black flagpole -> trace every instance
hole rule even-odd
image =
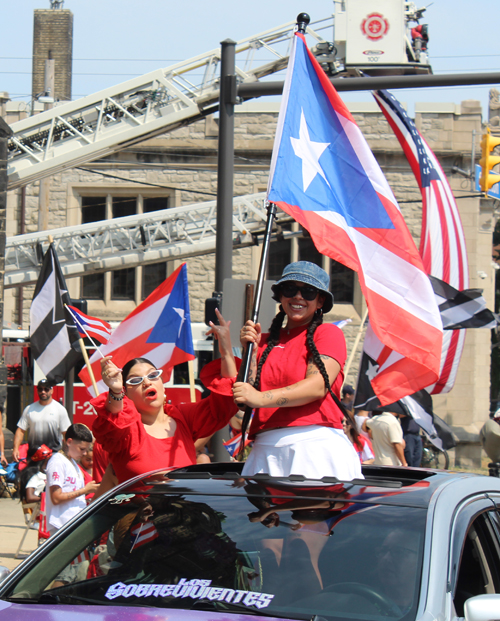
[[[267,211],[268,215],[259,268],[258,278],[251,319],[254,323],[258,323],[258,318],[268,260],[270,243],[273,225],[277,210],[275,203],[268,203]],[[250,365],[254,347],[254,343],[249,343],[245,351],[242,364],[239,372],[237,381],[247,382],[250,369]],[[252,407],[246,406],[244,412],[241,431],[242,439],[239,455],[240,459],[244,450],[244,437],[251,417]]]

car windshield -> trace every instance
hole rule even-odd
[[[419,592],[426,509],[377,501],[384,493],[350,495],[348,485],[304,489],[292,484],[271,487],[260,482],[242,481],[241,487],[235,490],[234,483],[226,483],[223,493],[208,494],[200,481],[184,486],[166,483],[119,493],[89,511],[58,541],[44,543],[45,553],[3,596],[11,601],[56,604],[91,604],[117,606],[144,606],[229,612],[311,620],[315,615],[328,619],[415,619]]]

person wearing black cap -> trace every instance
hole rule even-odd
[[[354,405],[355,392],[352,386],[348,384],[344,384],[342,388],[342,403],[346,409],[353,413],[354,412],[353,403]]]
[[[263,472],[273,476],[303,475],[314,480],[329,475],[346,481],[362,477],[359,458],[342,428],[343,411],[340,401],[340,391],[344,378],[342,369],[346,358],[346,345],[342,331],[334,324],[323,324],[323,315],[333,308],[333,296],[329,289],[329,276],[322,268],[310,262],[300,261],[286,266],[280,279],[272,286],[273,298],[280,303],[280,309],[271,326],[269,334],[261,334],[261,325],[248,321],[242,329],[239,337],[244,348],[251,342],[256,345],[251,363],[249,383],[235,382],[233,392],[236,404],[256,408],[248,437],[254,440],[254,446],[243,469],[244,476]]]
[[[37,447],[43,444],[47,446],[55,452],[61,449],[65,433],[71,423],[66,409],[58,402],[52,399],[53,385],[46,379],[42,379],[37,383],[38,400],[25,408],[20,419],[14,436],[12,456],[15,461],[19,461],[19,447],[27,430],[29,449]]]

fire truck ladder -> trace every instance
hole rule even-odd
[[[217,49],[164,69],[160,69],[75,101],[59,105],[38,115],[23,120],[12,125],[14,133],[9,142],[8,189],[14,189],[61,171],[105,156],[150,137],[171,131],[183,125],[191,123],[216,110],[219,96],[219,79],[216,74],[221,52]],[[253,82],[287,67],[289,44],[297,23],[288,23],[236,43],[237,77],[239,82]],[[332,18],[327,18],[309,26],[306,31],[316,42],[324,42],[316,31],[331,27]],[[275,60],[254,66],[263,53],[272,54]]]
[[[49,235],[53,237],[56,251],[65,277],[70,278],[164,261],[215,252],[216,236],[216,200],[191,205],[142,214],[7,238],[5,257],[5,288],[9,288],[33,284],[37,281],[44,252],[47,248]],[[235,198],[233,204],[233,243],[235,248],[256,243],[252,234],[264,230],[267,217],[264,192]],[[289,220],[287,215],[279,210],[277,223]]]

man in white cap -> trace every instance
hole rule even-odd
[[[489,458],[495,463],[500,462],[500,407],[494,414],[492,418],[487,421],[481,430],[479,435],[480,435],[481,442],[484,449]]]

